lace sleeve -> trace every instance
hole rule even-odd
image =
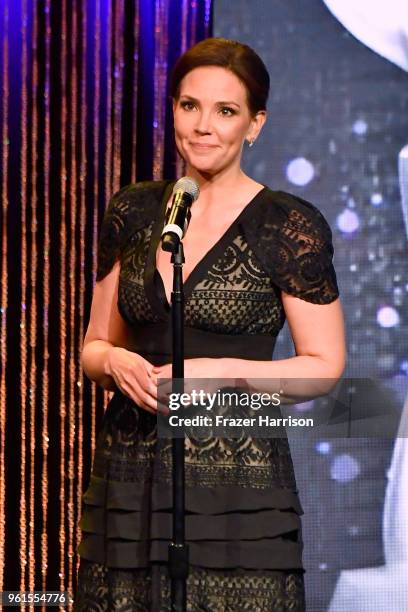
[[[286,293],[316,304],[328,304],[335,300],[339,295],[335,271],[332,263],[333,255],[332,235],[330,227],[321,212],[312,204],[298,197],[282,192],[270,192],[273,196],[272,201],[267,203],[259,220],[253,221],[249,231],[251,243],[257,256],[267,269],[274,283]]]
[[[156,214],[165,190],[169,185],[170,181],[144,182],[127,185],[114,194],[110,200],[103,219],[100,233],[98,249],[97,272],[96,280],[100,281],[109,273],[115,262],[119,259],[124,248],[132,233],[145,227],[152,221]]]
[[[112,196],[110,200],[104,215],[100,232],[98,248],[97,271],[96,281],[100,281],[108,274],[119,257],[124,244],[124,237],[126,222],[129,210],[129,200],[125,197],[131,186],[126,186],[121,189]]]

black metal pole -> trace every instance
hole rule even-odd
[[[171,581],[171,612],[186,612],[186,581],[189,569],[188,546],[185,542],[185,447],[184,438],[174,438],[172,442],[173,498],[173,539],[168,548],[169,574]],[[184,387],[184,297],[183,289],[182,268],[184,258],[182,242],[178,240],[177,246],[171,257],[173,265],[173,289],[171,298],[172,308],[172,332],[173,350],[172,373],[172,393],[183,393]]]

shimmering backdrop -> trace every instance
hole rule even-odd
[[[383,401],[401,411],[407,392],[408,356],[407,304],[408,300],[407,258],[408,182],[408,114],[408,13],[405,0],[384,3],[310,0],[236,0],[233,12],[229,0],[217,0],[214,6],[214,34],[247,42],[264,57],[271,75],[269,121],[261,137],[247,153],[246,166],[251,175],[274,188],[289,191],[311,201],[321,209],[332,227],[335,251],[335,263],[346,317],[348,354],[347,377],[370,377],[372,382],[367,393],[368,401]],[[332,605],[331,612],[370,610],[381,612],[408,609],[408,513],[408,488],[401,468],[408,463],[406,440],[367,439],[323,440],[314,445],[294,440],[292,446],[297,479],[305,512],[304,531],[308,610],[321,611]],[[292,348],[288,334],[281,337],[275,357],[291,354]],[[388,472],[393,451],[399,467]],[[389,495],[384,506],[387,482]],[[397,482],[386,480],[390,473]]]
[[[173,147],[171,109],[167,93],[167,74],[176,57],[194,42],[209,35],[211,0],[60,0],[0,0],[0,148],[1,255],[0,490],[0,590],[73,589],[82,490],[89,477],[91,451],[95,443],[95,427],[102,414],[105,397],[83,377],[79,361],[79,353],[88,317],[95,270],[98,229],[107,200],[117,188],[132,181],[173,176],[183,173]]]

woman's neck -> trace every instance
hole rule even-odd
[[[212,203],[219,203],[220,198],[232,201],[240,199],[246,200],[251,199],[255,192],[262,186],[244,173],[241,168],[223,173],[219,173],[216,175],[209,175],[200,173],[193,168],[187,166],[187,175],[196,180],[200,188],[200,197],[195,206],[198,208],[211,206]]]

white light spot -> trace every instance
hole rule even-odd
[[[357,230],[360,224],[359,219],[357,213],[349,209],[345,209],[342,213],[338,215],[337,220],[337,225],[340,230],[345,233],[351,233]]]
[[[407,159],[408,157],[408,144],[401,149],[401,150],[399,154],[399,158],[402,158]]]
[[[348,529],[348,531],[351,536],[355,536],[359,534],[360,530],[360,528],[359,527],[355,525],[351,525]]]
[[[395,357],[393,354],[389,353],[387,354],[383,354],[377,357],[377,368],[380,370],[385,370],[394,369],[395,365]]]
[[[331,467],[331,478],[340,482],[346,482],[350,481],[354,479],[359,475],[360,471],[360,467],[359,463],[355,458],[348,454],[337,455],[333,461]]]
[[[363,119],[359,119],[354,122],[352,129],[355,134],[361,136],[361,135],[365,135],[367,133],[368,127],[367,123]]]
[[[315,172],[313,164],[308,160],[302,157],[298,157],[290,161],[287,166],[286,171],[286,175],[288,180],[293,184],[300,186],[306,185],[314,178]]]
[[[399,324],[399,315],[397,311],[392,307],[388,306],[384,306],[378,310],[377,315],[377,320],[378,324],[382,327],[388,328],[393,327]]]
[[[370,200],[372,205],[377,206],[381,205],[383,201],[383,197],[382,194],[377,192],[378,193],[373,193]]]

